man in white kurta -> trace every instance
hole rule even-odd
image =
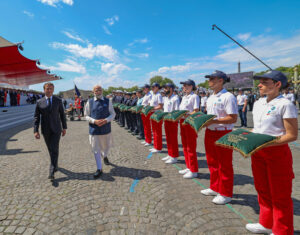
[[[95,158],[97,166],[97,170],[95,174],[94,173],[94,178],[98,178],[102,173],[101,154],[104,159],[104,162],[107,166],[109,163],[107,156],[109,150],[112,146],[112,137],[110,123],[115,117],[115,112],[113,108],[111,99],[108,99],[102,96],[102,90],[101,86],[97,85],[93,87],[94,97],[90,99],[87,103],[85,107],[85,114],[86,119],[89,123],[90,129],[89,141],[91,145]]]

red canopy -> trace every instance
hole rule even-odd
[[[47,82],[61,79],[61,77],[51,74],[49,74],[49,71],[37,67],[37,60],[31,60],[27,58],[20,54],[19,48],[23,49],[20,44],[14,44],[8,41],[1,37],[0,38],[0,83],[6,83],[12,85],[22,86],[26,86],[44,82]]]

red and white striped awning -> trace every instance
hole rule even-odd
[[[49,70],[42,69],[37,66],[38,60],[32,60],[25,57],[19,52],[19,49],[23,50],[21,43],[15,44],[8,41],[0,36],[0,83],[4,83],[12,85],[21,86],[27,86],[39,83],[47,82],[61,79],[62,78],[56,75],[52,74],[51,75]]]

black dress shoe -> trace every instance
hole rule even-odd
[[[137,139],[139,140],[143,139],[139,136],[137,136]]]
[[[100,171],[99,169],[95,172],[94,177],[95,179],[100,177],[102,174],[103,173],[101,169]]]
[[[54,167],[54,172],[57,172],[58,171],[58,167],[56,167],[55,169]]]
[[[106,157],[104,157],[104,163],[105,165],[109,165],[110,164],[108,158]]]

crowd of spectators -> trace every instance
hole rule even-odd
[[[35,104],[37,100],[43,97],[44,95],[43,93],[39,92],[22,90],[18,89],[6,88],[1,88],[0,86],[0,107],[17,106],[29,104]]]

